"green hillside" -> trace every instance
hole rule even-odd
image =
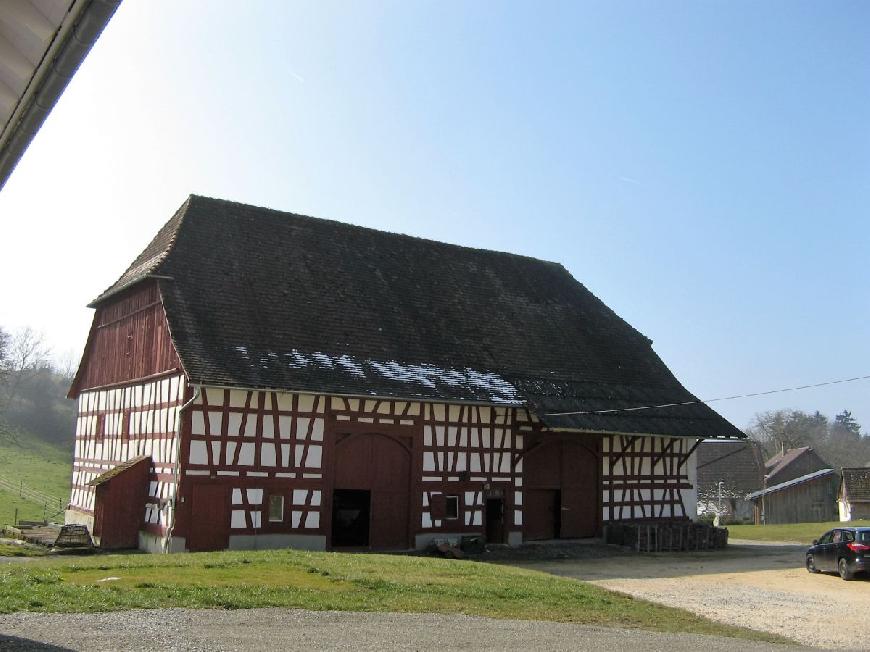
[[[23,482],[26,486],[62,499],[64,504],[69,500],[72,455],[73,449],[72,442],[63,445],[46,442],[18,429],[0,426],[0,476],[3,480],[16,484]],[[43,518],[43,506],[22,498],[15,492],[0,488],[0,525],[13,523],[16,507],[19,519],[39,520]],[[62,519],[62,514],[55,518]]]

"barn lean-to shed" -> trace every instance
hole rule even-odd
[[[695,517],[694,449],[702,438],[741,438],[742,433],[683,388],[655,353],[649,340],[625,322],[559,265],[517,255],[458,246],[220,200],[191,196],[119,279],[91,304],[96,313],[83,358],[70,392],[79,405],[72,497],[66,520],[92,525],[96,506],[91,479],[139,455],[150,458],[147,494],[141,506],[140,547],[149,551],[265,547],[405,549],[424,546],[434,539],[476,534],[508,544],[537,539],[595,536],[610,521]],[[663,409],[624,411],[638,406],[690,402]]]

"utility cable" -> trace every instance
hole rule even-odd
[[[870,379],[870,375],[865,375],[854,377],[779,389],[721,397],[703,400],[699,399],[681,402],[676,402],[654,405],[649,405],[601,410],[558,412],[547,413],[543,416],[573,416],[610,414],[645,410],[710,403],[745,398],[756,397],[833,385]]]

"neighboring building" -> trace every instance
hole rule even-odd
[[[726,522],[754,522],[754,504],[747,498],[747,494],[759,490],[763,485],[763,459],[759,444],[753,441],[706,440],[697,448],[697,475],[698,509],[699,515],[718,515]]]
[[[135,538],[146,551],[276,547],[405,549],[463,535],[483,535],[492,542],[596,536],[608,521],[694,518],[696,511],[694,450],[704,437],[743,438],[742,433],[704,404],[695,402],[653,351],[650,340],[628,325],[558,264],[505,253],[468,248],[192,195],[120,278],[91,304],[96,310],[85,351],[69,395],[79,401],[73,484],[67,521],[87,523],[100,541],[121,542]],[[112,505],[140,503],[139,525],[122,515],[108,519]],[[144,455],[150,468],[146,486],[138,479]],[[627,411],[623,409],[668,403],[671,407]]]
[[[821,522],[837,520],[836,493],[839,477],[833,469],[822,469],[766,488],[752,493],[748,497],[755,505],[755,524],[776,524],[806,522]]]
[[[838,496],[839,517],[841,521],[846,521],[864,519],[870,519],[870,468],[864,467],[857,468],[843,468]]]
[[[831,468],[829,464],[824,460],[810,447],[801,447],[793,449],[788,449],[781,451],[765,462],[765,486],[770,487],[798,478],[818,470]]]
[[[120,3],[120,0],[2,0],[0,4],[0,190],[4,186],[24,152]]]

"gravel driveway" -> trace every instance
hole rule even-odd
[[[786,651],[787,647],[722,638],[682,634],[665,634],[534,621],[499,620],[451,615],[320,612],[281,609],[223,610],[165,609],[92,614],[14,614],[0,617],[0,649],[5,651],[38,650],[126,651],[161,650],[184,651],[239,651],[319,649],[364,651],[371,650],[576,650],[648,650],[724,652],[749,651]]]
[[[762,544],[737,540],[732,542],[725,551],[641,554],[630,557],[619,555],[588,560],[570,559],[519,562],[515,565],[588,581],[597,585],[672,606],[686,609],[720,622],[748,627],[783,635],[808,645],[835,648],[865,649],[870,646],[870,581],[861,578],[849,583],[834,575],[810,575],[804,568],[805,545]]]

